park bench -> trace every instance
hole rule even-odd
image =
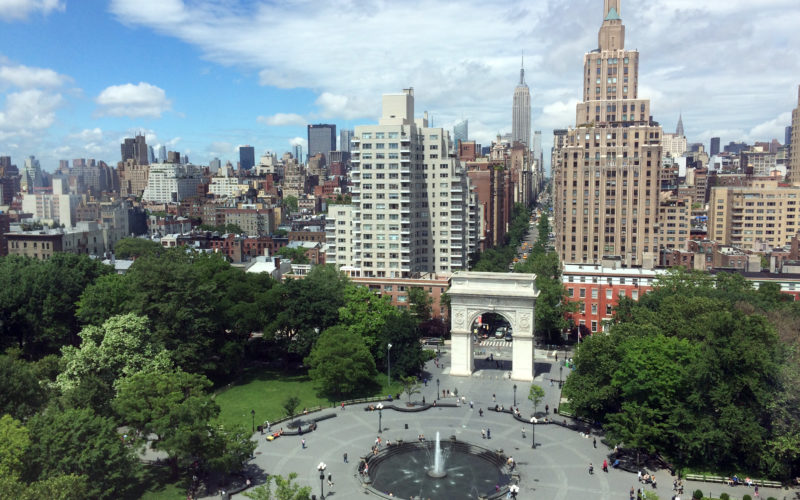
[[[759,485],[760,487],[779,488],[783,486],[780,482],[767,480],[753,480],[753,483]]]
[[[686,480],[699,481],[719,483],[723,484],[727,482],[727,478],[720,476],[707,475],[697,474],[687,474],[684,476]]]

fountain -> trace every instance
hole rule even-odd
[[[442,442],[438,431],[435,440],[400,443],[387,447],[369,459],[368,477],[365,481],[371,490],[385,494],[389,493],[396,498],[421,498],[435,500],[450,500],[457,491],[463,499],[502,498],[507,492],[505,486],[511,481],[511,475],[506,465],[506,457],[495,451],[451,438]]]
[[[444,478],[447,474],[444,467],[440,442],[440,434],[437,430],[436,435],[434,454],[434,459],[432,468],[428,469],[427,475],[433,478]]]

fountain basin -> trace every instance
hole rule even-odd
[[[440,443],[444,466],[438,473],[435,469],[435,442],[417,442],[397,444],[386,448],[379,453],[369,458],[369,487],[384,495],[391,494],[394,498],[407,499],[412,497],[435,500],[492,498],[499,498],[505,495],[511,476],[506,466],[506,457],[491,450],[464,442],[456,441]]]

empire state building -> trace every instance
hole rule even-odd
[[[625,49],[625,27],[622,23],[620,0],[605,0],[603,21],[598,38],[598,48],[585,54],[582,81],[583,99],[576,108],[576,126],[568,130],[563,146],[557,151],[560,161],[555,165],[553,188],[556,248],[563,263],[598,263],[605,258],[619,259],[627,266],[649,266],[657,256],[660,240],[658,220],[662,129],[650,116],[650,101],[638,97],[639,52]]]
[[[531,96],[529,88],[524,79],[524,61],[520,71],[520,81],[514,92],[512,112],[512,142],[518,142],[530,149],[531,127],[531,110],[530,106]]]

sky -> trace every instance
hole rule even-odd
[[[597,32],[602,21],[603,0],[453,1],[411,0],[0,0],[0,152],[21,167],[27,155],[35,155],[49,172],[57,168],[59,159],[94,158],[113,165],[119,160],[121,139],[144,132],[148,143],[186,154],[193,163],[206,164],[215,157],[237,163],[239,145],[253,145],[258,155],[268,150],[281,154],[297,143],[305,145],[307,123],[335,123],[339,129],[378,121],[381,95],[414,86],[417,114],[427,109],[435,125],[450,128],[461,118],[469,119],[469,137],[487,146],[497,134],[510,132],[512,96],[519,77],[521,53],[532,94],[532,130],[541,130],[548,164],[553,129],[575,126],[575,106],[580,98],[584,54],[597,46]],[[671,133],[681,113],[689,142],[705,142],[716,135],[726,142],[782,139],[797,101],[800,73],[800,3],[796,0],[622,0],[621,16],[626,27],[626,48],[640,51],[640,97],[650,97],[652,117]]]

